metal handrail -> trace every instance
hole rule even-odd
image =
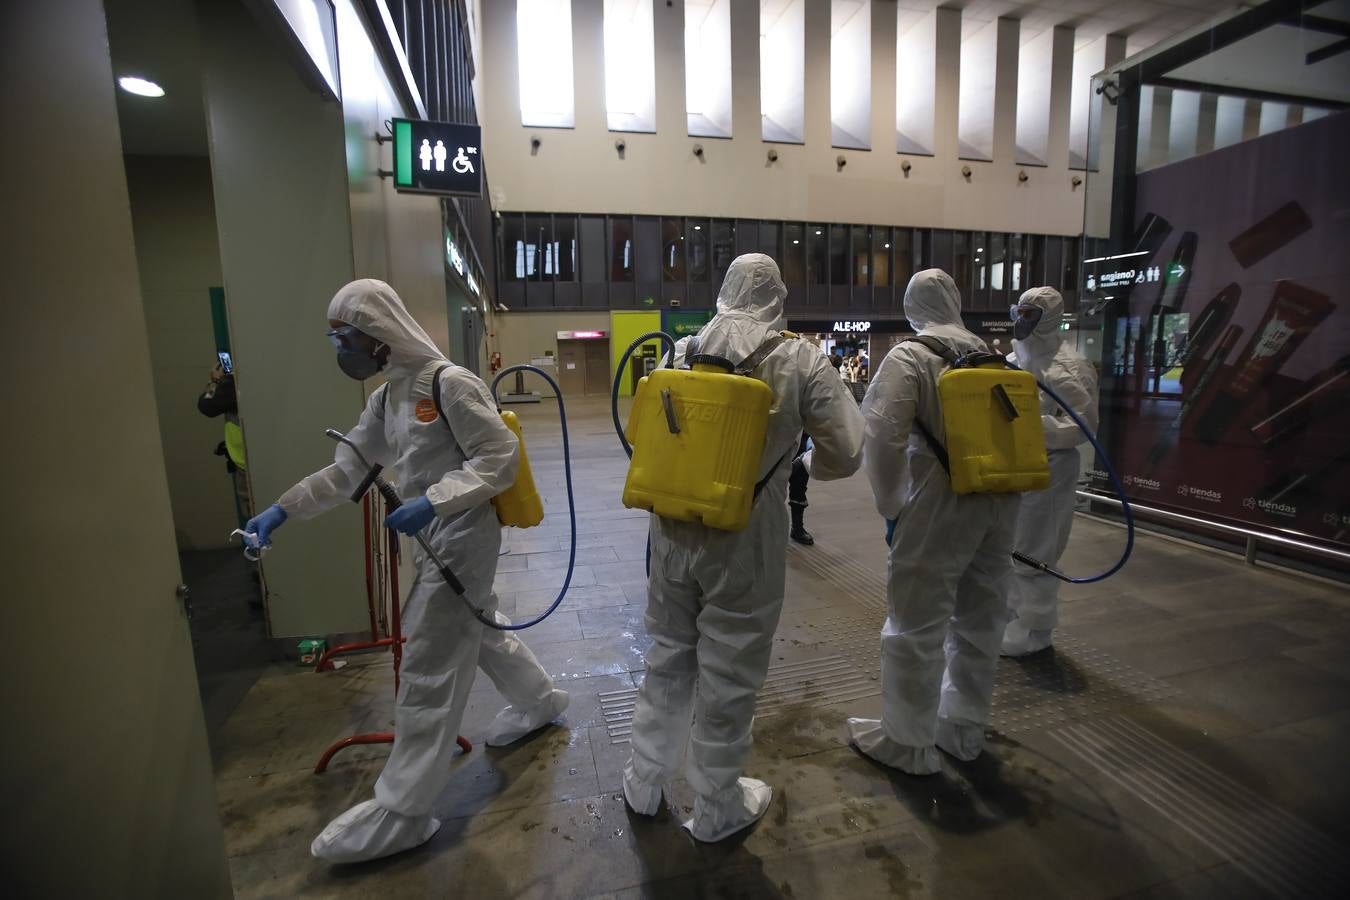
[[[1131,501],[1129,505],[1133,512],[1162,517],[1244,537],[1246,541],[1245,557],[1248,563],[1255,562],[1256,549],[1262,542],[1285,546],[1350,563],[1350,552],[1343,551],[1251,529],[1146,506]],[[1119,508],[1123,507],[1122,502],[1117,498],[1077,489],[1076,493],[1079,497],[1095,502],[1107,503]]]

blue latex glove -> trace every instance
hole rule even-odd
[[[413,535],[419,531],[436,518],[436,513],[430,501],[423,495],[414,500],[407,502],[389,514],[385,520],[385,525],[405,535]]]
[[[245,524],[244,532],[256,534],[260,545],[270,545],[270,535],[287,520],[287,512],[277,504],[273,504],[261,513],[253,517]]]
[[[895,530],[898,520],[899,519],[886,519],[886,523],[885,540],[888,547],[892,545]]]

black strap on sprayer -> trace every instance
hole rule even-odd
[[[564,456],[564,469],[568,498],[571,533],[569,562],[563,585],[558,595],[553,602],[543,613],[527,622],[503,625],[488,617],[467,600],[463,586],[447,567],[442,567],[441,572],[453,589],[463,597],[477,619],[486,626],[502,631],[515,631],[525,629],[540,623],[555,611],[566,594],[573,576],[576,551],[576,527],[574,498],[570,464],[570,448],[563,395],[555,380],[547,373],[536,367],[528,365],[517,365],[503,369],[491,383],[491,394],[499,415],[501,411],[501,404],[497,397],[497,388],[503,377],[509,373],[520,371],[531,371],[543,377],[555,391],[558,400]],[[433,376],[432,390],[433,400],[437,412],[454,439],[454,434],[441,403],[440,376],[451,366],[447,365],[437,369]]]
[[[1011,555],[1015,561],[1069,583],[1080,584],[1092,583],[1104,580],[1119,571],[1131,556],[1135,538],[1134,517],[1122,484],[1104,449],[1079,415],[1054,391],[1037,379],[1038,388],[1046,392],[1075,423],[1088,439],[1100,458],[1122,507],[1127,527],[1127,539],[1125,549],[1117,562],[1105,571],[1093,576],[1078,578],[1068,576],[1054,566],[1014,549]],[[960,365],[960,360],[952,349],[935,337],[919,335],[901,341],[918,343],[941,357],[950,365]],[[950,478],[950,460],[946,449],[918,417],[916,412],[914,422]],[[1018,371],[1024,371],[1004,358],[999,357],[1008,368]]]

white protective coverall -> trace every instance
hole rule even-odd
[[[1056,565],[1067,545],[1073,520],[1076,488],[1081,466],[1078,446],[1087,440],[1081,429],[1048,394],[1040,393],[1043,424],[1052,481],[1046,490],[1023,494],[1017,520],[1015,548],[1037,560]],[[1016,306],[1037,308],[1042,311],[1033,333],[1025,340],[1015,340],[1009,359],[1055,391],[1095,431],[1098,424],[1098,381],[1095,368],[1085,357],[1063,343],[1059,328],[1064,308],[1061,294],[1051,287],[1039,287],[1023,292]],[[1018,657],[1050,647],[1057,620],[1057,597],[1060,581],[1053,576],[1015,562],[1006,600],[1012,617],[1005,630],[1001,653]]]
[[[877,370],[861,406],[866,425],[864,465],[881,516],[897,521],[889,553],[888,616],[881,634],[883,720],[849,719],[851,741],[868,756],[914,775],[931,774],[940,770],[935,745],[964,761],[977,757],[983,746],[1000,643],[1006,621],[1004,583],[1008,577],[1018,494],[953,494],[948,474],[913,421],[918,417],[940,443],[947,438],[935,387],[947,364],[924,345],[910,341],[893,346]],[[986,350],[985,344],[962,326],[959,292],[950,276],[936,268],[914,274],[903,297],[905,315],[918,334],[936,337],[960,354]]]
[[[818,347],[791,338],[776,348],[754,373],[773,390],[765,445],[758,467],[759,479],[774,472],[755,502],[747,527],[736,533],[653,516],[650,521],[651,553],[646,628],[653,639],[634,717],[631,756],[625,769],[624,794],[634,811],[652,816],[659,809],[664,785],[678,776],[687,743],[692,754],[687,776],[697,795],[693,816],[684,826],[699,840],[716,841],[752,824],[766,811],[773,792],[761,781],[741,777],[749,752],[756,695],[765,678],[784,595],[788,524],[785,505],[791,463],[804,428],[815,444],[803,458],[812,480],[847,478],[861,462],[862,420],[856,403]],[[716,316],[699,332],[696,353],[720,356],[738,365],[784,328],[783,301],[787,292],[775,262],[764,254],[746,254],[732,261],[718,296]],[[682,366],[689,339],[677,343],[675,364]]]
[[[329,305],[328,318],[349,324],[392,348],[385,370],[388,384],[372,393],[357,425],[347,434],[369,461],[396,470],[400,496],[406,501],[424,494],[437,513],[423,534],[465,586],[468,600],[506,624],[492,589],[502,535],[490,499],[512,485],[518,466],[517,440],[503,423],[484,383],[470,371],[448,363],[390,286],[377,280],[358,280],[340,289]],[[430,838],[440,825],[431,815],[433,804],[448,781],[457,734],[477,666],[481,666],[510,705],[494,720],[489,743],[508,742],[548,723],[563,710],[568,699],[515,634],[484,627],[444,580],[431,560],[414,550],[417,575],[401,613],[405,644],[396,701],[394,747],[375,786],[375,799],[357,805],[330,823],[312,844],[313,855],[333,862],[370,860],[416,846]],[[300,481],[277,500],[290,518],[305,519],[345,503],[365,472],[351,449],[338,444],[334,463]],[[432,377],[444,365],[440,380],[443,417],[432,413]]]

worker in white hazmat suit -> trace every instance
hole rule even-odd
[[[765,678],[784,595],[788,522],[785,507],[787,482],[804,428],[815,444],[802,458],[811,479],[828,480],[851,476],[861,461],[862,420],[855,401],[821,352],[807,342],[789,338],[774,348],[752,374],[771,388],[773,396],[757,477],[766,480],[744,531],[734,532],[652,516],[650,522],[651,553],[646,628],[653,639],[633,721],[632,753],[624,772],[624,796],[633,811],[651,816],[659,810],[665,784],[677,777],[687,743],[691,753],[687,775],[696,795],[693,817],[683,825],[700,841],[717,841],[752,824],[765,813],[773,792],[763,781],[741,777],[750,750],[755,697]],[[738,365],[779,334],[784,325],[783,302],[787,292],[774,261],[764,254],[746,254],[732,261],[717,299],[717,314],[696,336],[676,344],[675,365],[683,365],[692,339],[698,343],[694,355],[715,355]]]
[[[468,600],[503,624],[510,622],[497,611],[493,583],[502,535],[490,499],[512,485],[518,465],[518,441],[503,423],[483,382],[468,370],[449,363],[386,283],[361,279],[341,288],[329,305],[328,316],[341,370],[360,381],[382,370],[389,382],[372,393],[358,423],[347,435],[368,460],[395,471],[403,504],[385,522],[406,535],[421,531],[465,587]],[[494,720],[488,744],[505,744],[549,723],[566,707],[568,699],[515,634],[484,627],[444,580],[433,562],[418,550],[413,552],[417,575],[401,614],[406,639],[396,703],[394,747],[375,786],[375,799],[357,805],[330,823],[311,845],[314,856],[334,862],[354,862],[389,855],[423,843],[439,829],[431,806],[449,779],[457,734],[477,666],[481,666],[510,705]],[[266,544],[272,531],[288,518],[306,519],[347,502],[366,471],[350,448],[339,444],[333,464],[303,479],[245,527]],[[439,371],[440,410],[433,400],[432,381]]]
[[[1092,363],[1062,341],[1060,326],[1063,310],[1062,296],[1050,286],[1026,290],[1011,311],[1014,324],[1014,350],[1008,359],[1052,388],[1094,432],[1098,423],[1098,377]],[[1052,481],[1047,489],[1023,494],[1016,527],[1015,548],[1040,561],[1056,566],[1068,543],[1074,515],[1075,493],[1081,466],[1078,448],[1088,437],[1050,395],[1040,391],[1042,418]],[[1012,577],[1008,581],[1007,603],[1011,617],[1004,633],[1001,652],[1009,656],[1021,656],[1049,648],[1057,621],[1057,598],[1060,579],[1014,561]]]
[[[947,440],[936,385],[947,366],[943,358],[918,342],[908,341],[895,345],[879,366],[861,406],[866,425],[864,465],[879,511],[886,520],[889,546],[888,615],[881,634],[883,719],[850,718],[848,724],[853,744],[869,757],[913,775],[939,772],[938,746],[960,760],[974,759],[982,750],[1000,644],[1007,616],[1004,595],[1018,501],[1018,494],[954,494],[949,477],[915,420],[922,423],[940,444]],[[935,337],[959,355],[986,350],[984,343],[962,326],[959,292],[950,276],[936,268],[914,274],[903,297],[905,316],[919,335]]]

